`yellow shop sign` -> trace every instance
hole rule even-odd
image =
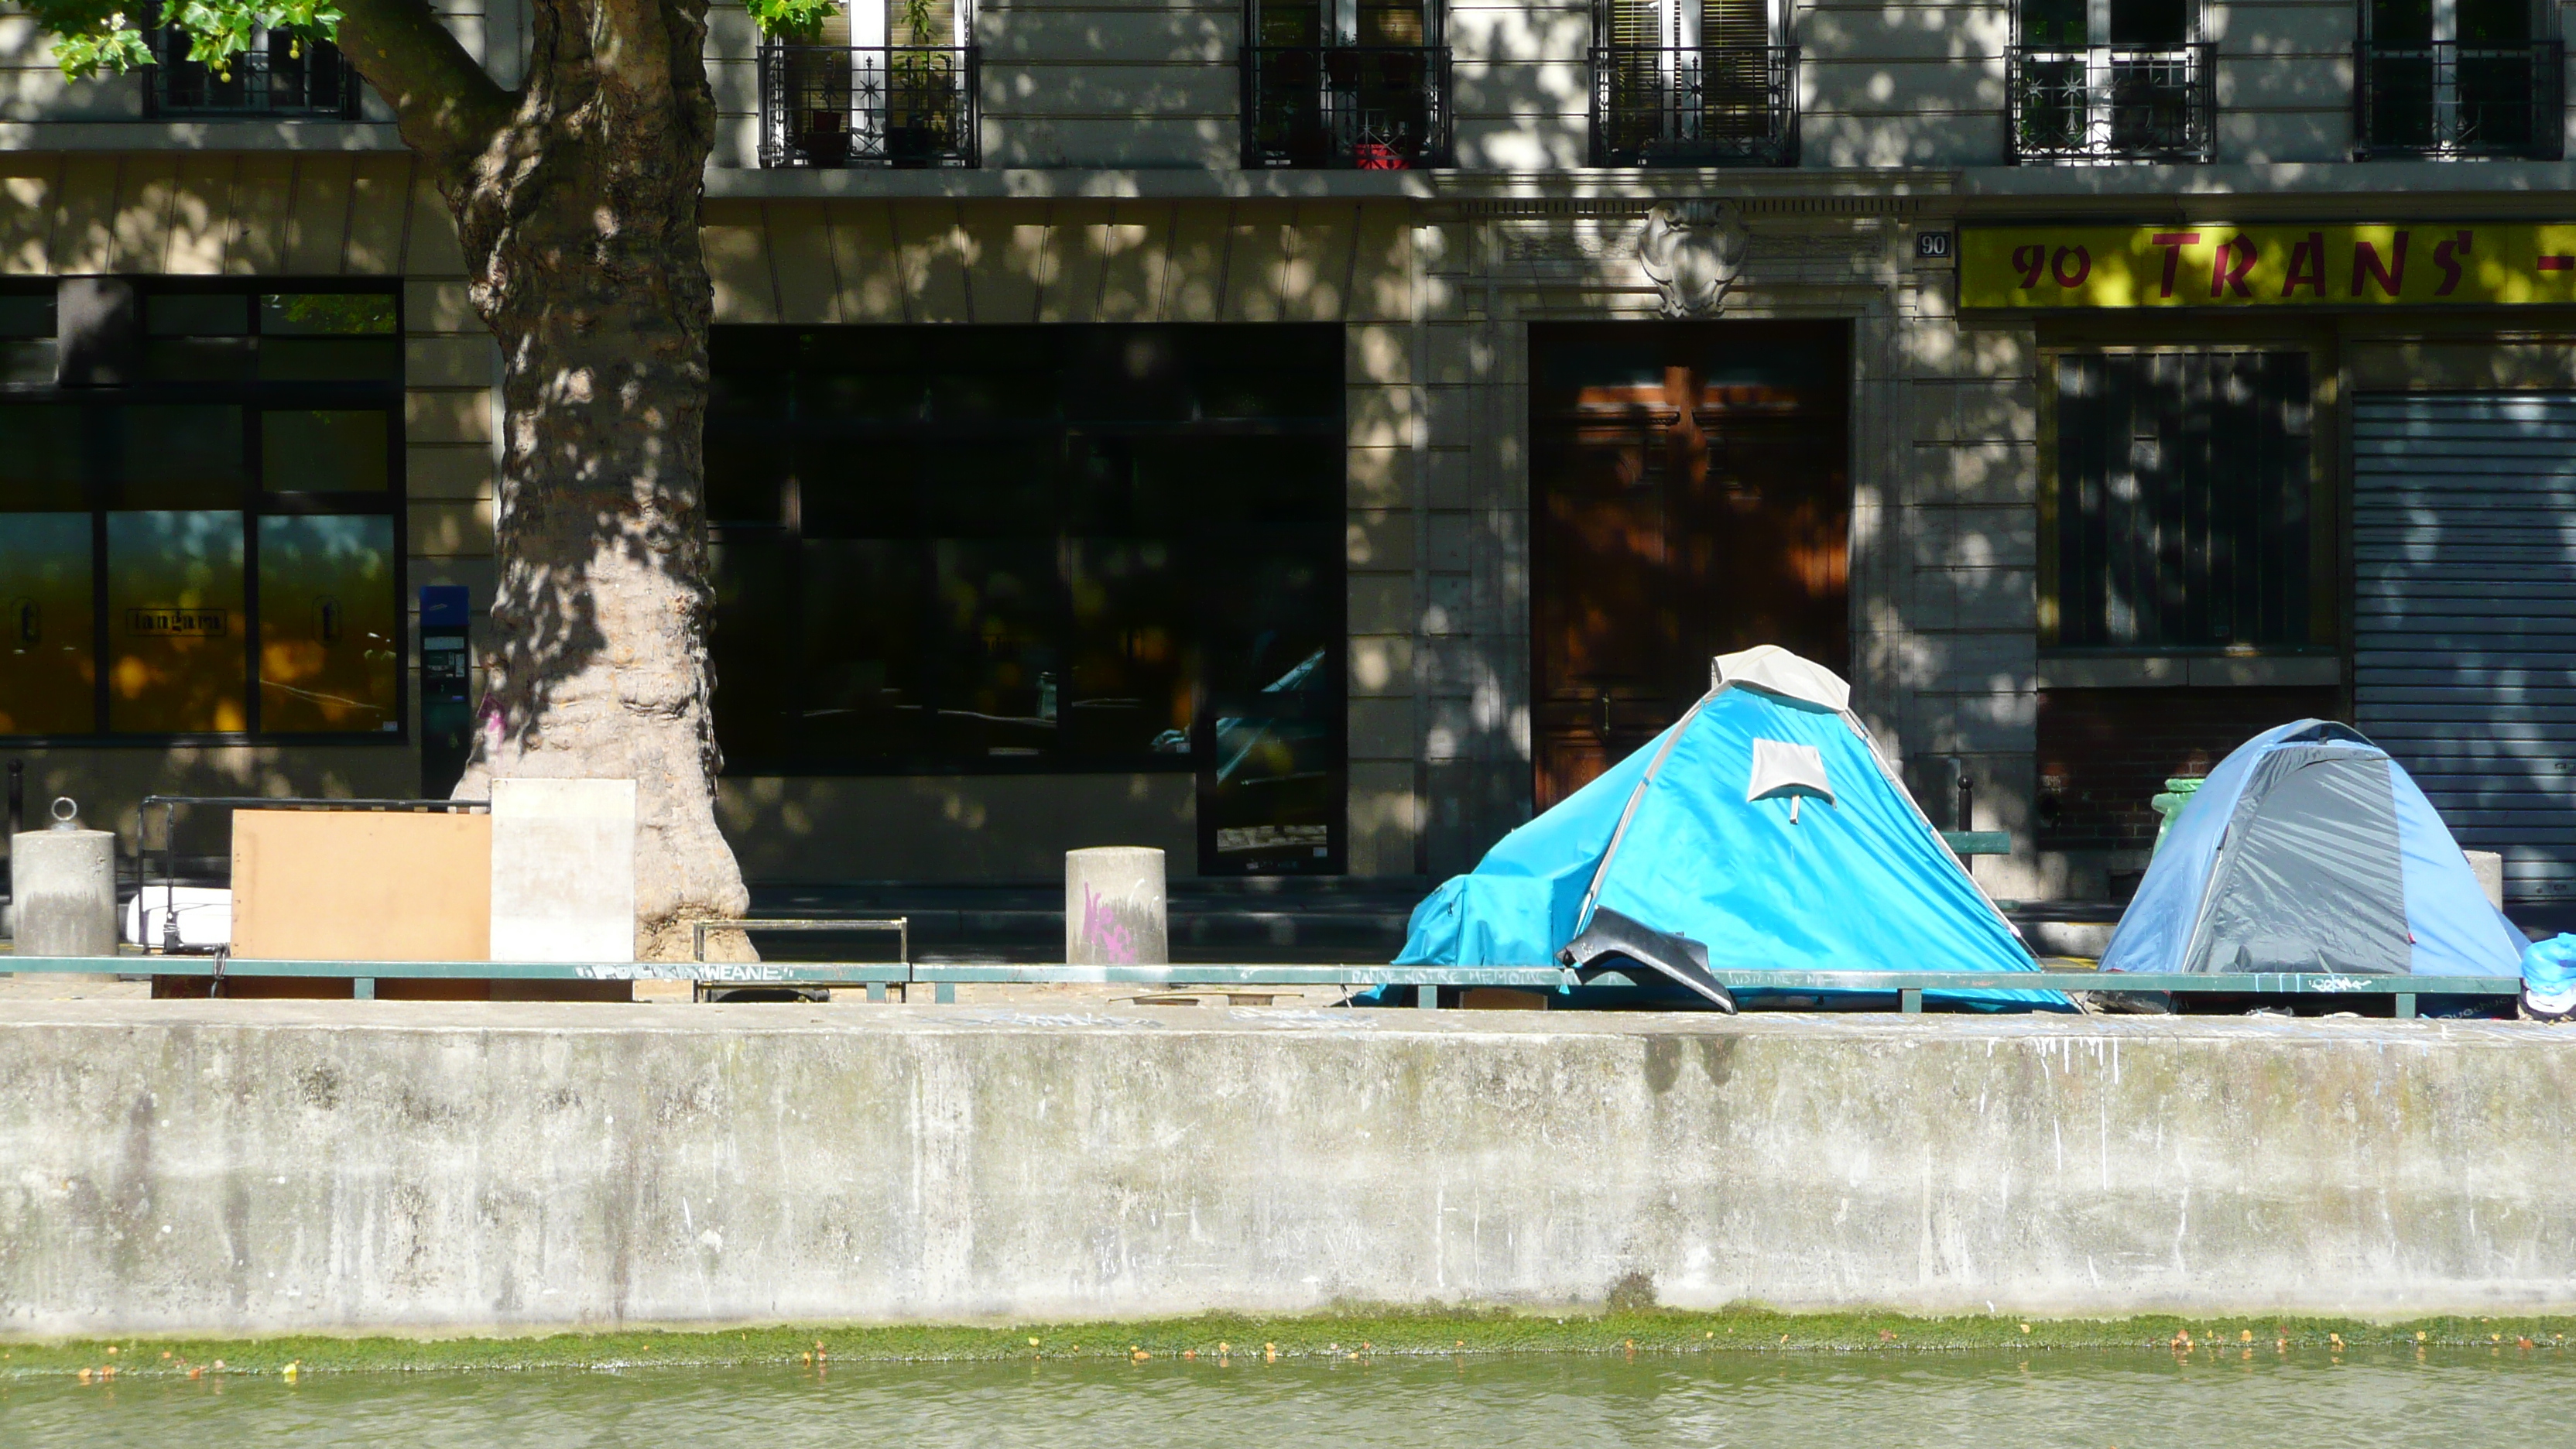
[[[2576,304],[2576,224],[2489,223],[2408,225],[2168,225],[2148,227],[2002,227],[1966,229],[1960,256],[1961,306],[1971,308],[2077,308]]]

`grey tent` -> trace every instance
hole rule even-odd
[[[2364,736],[2341,724],[2308,719],[2268,731],[2235,750],[2211,773],[2158,852],[2101,961],[2106,972],[2301,972],[2517,976],[2526,940],[2484,896],[2454,838],[2405,770]]]

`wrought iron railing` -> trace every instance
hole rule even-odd
[[[837,47],[771,43],[760,48],[761,166],[832,168],[865,165],[904,167],[973,167],[979,165],[978,47]]]
[[[344,55],[331,43],[277,31],[256,35],[251,48],[213,66],[188,58],[189,39],[183,31],[164,29],[153,31],[156,62],[145,68],[144,114],[154,117],[249,117],[356,120],[360,95],[358,78]]]
[[[1241,56],[1243,163],[1247,168],[1299,167],[1306,168],[1413,169],[1452,165],[1450,52],[1446,47],[1350,45],[1244,48]]]
[[[1660,47],[1610,46],[1593,49],[1592,164],[1606,166],[1794,166],[1798,161],[1797,47]]]
[[[2357,46],[2354,93],[2356,156],[2560,159],[2564,142],[2562,46],[2557,40],[2505,45],[2450,43],[2396,45],[2365,41]]]
[[[2214,48],[2205,44],[2171,46],[2015,47],[2009,54],[2007,159],[2016,164],[2151,162],[2209,162],[2215,159]]]

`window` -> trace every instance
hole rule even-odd
[[[707,452],[717,594],[715,723],[729,769],[794,773],[1196,772],[1205,869],[1339,869],[1344,729],[1342,340],[1336,326],[717,327]]]
[[[2310,356],[2300,351],[2103,352],[2058,353],[2050,363],[2051,486],[2043,495],[2042,645],[2061,649],[2169,652],[2299,648],[2332,644],[2330,570],[2318,562],[2327,543],[2316,506]]]
[[[2011,160],[2021,163],[2206,162],[2214,159],[2215,73],[2210,47],[2199,42],[2195,0],[2023,0],[2016,13],[2017,40],[2010,54],[2008,146]]]
[[[2356,153],[2365,159],[2373,154],[2443,158],[2498,157],[2557,159],[2563,152],[2562,58],[2558,42],[2545,39],[2545,19],[2528,0],[2363,0],[2355,93]]]
[[[1787,43],[1786,15],[1762,0],[1615,0],[1595,12],[1593,159],[1597,165],[1795,165],[1797,157],[1797,48]]]
[[[399,342],[396,299],[387,293],[82,279],[0,296],[0,474],[0,735],[75,738],[398,734],[400,729]]]
[[[188,57],[192,42],[187,31],[146,22],[146,36],[155,59],[144,75],[145,114],[171,117],[252,116],[276,119],[351,120],[359,118],[360,82],[345,57],[328,38],[304,36],[292,30],[252,27],[248,48],[213,66]]]
[[[1439,167],[1451,165],[1450,54],[1444,43],[1440,0],[1247,0],[1246,33],[1251,39],[1241,53],[1243,166],[1384,169]]]
[[[859,164],[908,168],[979,165],[978,104],[979,51],[974,43],[973,10],[965,0],[864,0],[822,18],[805,34],[761,46],[762,122],[761,158],[763,166],[840,168]]]

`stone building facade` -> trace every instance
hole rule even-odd
[[[2549,570],[2576,434],[2576,236],[2555,252],[2570,183],[2557,8],[2413,13],[2396,1],[2204,5],[1496,4],[1274,8],[1228,0],[943,3],[847,16],[794,48],[763,48],[739,10],[718,10],[709,53],[725,124],[705,196],[720,345],[710,452],[727,613],[718,626],[725,822],[753,879],[1037,880],[1079,844],[1162,844],[1187,871],[1440,876],[1673,718],[1712,651],[1775,639],[1830,658],[1936,820],[2009,836],[1977,871],[2003,897],[2101,897],[2143,866],[2148,794],[2265,725],[2309,713],[2356,719],[2408,759],[2469,844],[2508,849],[2515,895],[2547,899],[2576,879],[2576,804],[2555,760],[2576,719],[2569,598]],[[0,105],[0,266],[20,297],[121,277],[151,301],[235,280],[252,300],[375,286],[399,305],[392,551],[377,583],[409,618],[425,585],[489,597],[495,354],[467,305],[447,219],[370,99],[226,105],[179,74],[64,84],[24,22],[0,21],[12,65]],[[6,727],[37,788],[126,810],[145,790],[405,796],[422,786],[416,640],[403,643],[390,711],[293,733],[238,715],[119,727],[130,644],[118,632],[144,597],[115,595],[92,623],[95,711]],[[2230,236],[2337,237],[2331,286],[2270,298],[2223,286]],[[2481,266],[2515,249],[2530,283],[2434,294],[2431,248],[2482,227]],[[526,27],[505,0],[452,20],[508,80]],[[920,464],[898,506],[861,472],[983,448],[974,467]],[[61,357],[13,372],[21,403],[59,403]],[[21,667],[0,711],[33,722],[46,678]],[[69,509],[146,512],[99,482]],[[2070,285],[2075,228],[2102,270]],[[2281,283],[2271,252],[2238,279]],[[849,401],[905,378],[898,403]]]

